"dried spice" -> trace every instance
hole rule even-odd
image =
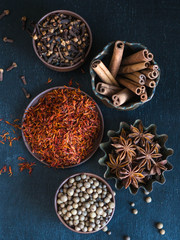
[[[47,16],[41,23],[36,24],[35,28],[36,30],[33,35],[33,39],[35,40],[36,47],[40,57],[49,64],[61,67],[71,66],[79,62],[84,60],[89,44],[89,35],[88,30],[85,24],[82,20],[76,18],[70,15],[58,13]]]
[[[13,175],[13,174],[11,166],[10,167],[10,164],[8,168],[5,164],[0,170],[0,175],[2,175],[2,173],[7,173],[7,171],[10,177]]]
[[[26,140],[30,147],[32,152],[38,154],[41,160],[53,167],[62,167],[69,166],[80,163],[87,155],[91,153],[94,145],[94,142],[97,138],[100,131],[101,123],[98,110],[94,101],[78,89],[61,88],[63,89],[56,89],[45,94],[36,105],[28,109],[26,113],[25,118],[22,125],[22,129]]]
[[[129,129],[121,129],[119,136],[115,136],[111,137],[111,153],[109,154],[109,158],[106,164],[110,169],[111,173],[115,175],[121,182],[124,187],[127,188],[130,186],[134,187],[136,190],[139,186],[139,184],[145,184],[148,180],[154,176],[158,176],[162,175],[163,171],[168,170],[167,160],[163,159],[163,155],[161,151],[161,147],[157,141],[155,135],[151,133],[144,129],[141,121],[139,121],[137,126],[135,127],[131,125]]]
[[[31,175],[33,168],[32,168],[35,164],[36,166],[35,162],[30,162],[32,163],[26,162],[21,163],[17,164],[19,165],[19,168],[20,172],[24,171],[25,169],[28,170],[29,174]]]

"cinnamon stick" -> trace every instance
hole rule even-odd
[[[154,64],[152,64],[147,68],[155,71],[158,71],[159,67],[157,64],[152,65]]]
[[[129,79],[141,85],[144,85],[145,83],[145,79],[140,77],[141,75],[139,77],[131,73],[127,73],[129,74],[125,74],[123,75],[124,77]]]
[[[96,92],[100,93],[99,94],[111,97],[112,95],[120,91],[122,89],[119,87],[113,86],[105,83],[99,82],[98,84],[97,82],[96,88]]]
[[[151,88],[155,88],[156,86],[156,82],[150,79],[147,79],[145,85]]]
[[[143,62],[139,63],[130,65],[122,66],[121,66],[118,73],[121,74],[131,73],[135,72],[148,68],[150,64],[148,63],[150,62]]]
[[[139,87],[141,88],[141,93],[145,93],[146,89],[146,87],[144,86]]]
[[[152,60],[153,58],[153,54],[151,53],[146,49],[139,51],[127,57],[122,60],[122,65],[129,65],[142,62],[144,61],[147,62]]]
[[[143,102],[147,101],[148,97],[146,92],[140,95],[141,102]]]
[[[140,95],[142,91],[141,88],[142,87],[137,86],[137,83],[133,83],[133,82],[125,78],[117,77],[117,81],[122,85],[124,86],[133,92],[137,95]]]
[[[156,71],[149,69],[144,69],[146,70],[142,70],[141,73],[143,73],[147,78],[152,79],[156,79],[159,75],[159,71],[154,70]]]
[[[126,88],[117,93],[112,96],[113,104],[115,107],[121,106],[123,104],[128,101],[133,97],[136,95],[131,91],[128,89]]]
[[[121,63],[124,50],[124,42],[120,41],[116,41],[114,45],[114,48],[113,53],[109,67],[109,70],[114,78],[116,78],[119,68]]]
[[[97,74],[101,79],[104,82],[111,85],[119,86],[119,85],[112,75],[106,67],[101,60],[96,60],[92,63],[91,67],[92,65],[92,68]]]
[[[144,79],[142,80],[146,81],[146,76],[143,74],[139,72],[133,72],[132,74],[140,78],[140,79]]]

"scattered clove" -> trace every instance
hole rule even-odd
[[[26,79],[24,75],[23,76],[22,74],[21,79],[24,85],[27,85]]]
[[[25,16],[24,15],[21,19],[22,23],[22,30],[25,30],[26,28],[27,17]]]
[[[22,88],[23,91],[26,98],[29,99],[31,97],[30,92],[29,94],[25,88]]]
[[[3,81],[3,73],[4,71],[1,67],[0,72],[0,81]]]
[[[1,20],[4,16],[9,15],[10,11],[9,10],[5,10],[0,14],[0,18]]]
[[[3,37],[3,41],[7,43],[13,43],[15,41],[12,39],[10,39],[6,37]]]
[[[6,71],[11,71],[12,69],[17,67],[17,64],[14,62],[13,61],[12,65],[7,68]]]

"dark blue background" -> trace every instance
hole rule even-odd
[[[98,165],[98,160],[103,154],[99,149],[90,160],[77,168],[65,170],[57,170],[49,169],[37,161],[31,177],[25,172],[19,173],[17,156],[24,156],[30,161],[35,161],[26,149],[22,140],[13,144],[12,149],[7,145],[0,145],[0,168],[5,164],[12,166],[14,173],[12,177],[5,175],[0,176],[0,240],[21,240],[82,239],[122,239],[123,235],[128,234],[135,240],[169,239],[180,240],[180,227],[179,223],[180,213],[179,207],[180,199],[179,177],[180,173],[179,155],[180,123],[180,78],[179,74],[180,56],[180,0],[162,0],[156,1],[136,0],[30,0],[0,0],[0,13],[5,9],[10,9],[11,14],[0,21],[0,68],[7,68],[14,60],[19,67],[4,75],[4,80],[0,85],[0,117],[10,121],[16,118],[21,118],[25,108],[30,100],[26,100],[21,90],[22,84],[19,76],[25,74],[28,83],[27,88],[34,97],[43,90],[55,86],[67,84],[71,78],[81,84],[81,89],[91,95],[98,103],[104,116],[105,128],[103,141],[107,141],[107,133],[109,129],[117,130],[121,121],[132,123],[139,118],[143,120],[145,126],[155,122],[158,134],[165,133],[170,136],[166,146],[174,148],[175,153],[169,160],[174,166],[174,170],[165,174],[167,182],[163,185],[155,184],[153,191],[150,195],[153,200],[149,205],[145,203],[142,191],[133,197],[128,190],[118,191],[116,198],[117,206],[115,214],[109,225],[113,235],[109,236],[102,232],[91,235],[82,235],[74,233],[64,227],[59,221],[54,210],[54,195],[61,181],[70,175],[81,171],[92,172],[102,176],[105,169]],[[118,39],[133,42],[140,42],[149,48],[154,53],[155,59],[160,66],[162,73],[154,98],[143,106],[131,112],[121,112],[105,107],[94,95],[91,89],[89,70],[90,61],[108,42]],[[86,73],[82,74],[80,69],[69,73],[57,73],[46,68],[38,59],[33,51],[30,36],[21,30],[21,17],[25,15],[31,19],[37,21],[45,14],[55,9],[66,9],[74,11],[86,19],[92,29],[93,37],[93,43],[92,50],[87,61],[83,67]],[[166,232],[164,237],[160,236],[153,224],[157,221],[163,221]],[[130,213],[129,201],[134,201],[139,211],[137,216]],[[6,44],[1,40],[5,35],[15,40],[14,44]],[[0,123],[0,131],[10,128]],[[48,77],[53,79],[52,83],[46,84]],[[114,180],[109,183],[114,187]]]

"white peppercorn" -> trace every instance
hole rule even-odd
[[[90,212],[89,216],[92,218],[95,218],[96,217],[96,213],[94,212]]]
[[[165,230],[163,229],[162,229],[158,232],[162,235],[166,234],[165,233]]]
[[[84,186],[86,189],[90,188],[90,183],[88,182],[87,181],[84,185]]]
[[[72,205],[74,209],[77,209],[78,208],[78,204],[77,203],[73,203],[73,205]]]
[[[144,200],[148,203],[151,203],[152,202],[152,198],[150,197],[148,197]]]
[[[102,215],[103,213],[103,209],[101,208],[97,208],[96,213],[98,215]]]
[[[93,191],[92,188],[88,188],[87,191],[88,194],[92,194]]]
[[[81,174],[81,179],[84,179],[82,180],[86,179],[87,176],[84,174],[82,176]]]
[[[62,202],[66,202],[68,200],[66,195],[62,195],[60,198],[60,199]]]
[[[111,203],[108,203],[109,208],[114,209],[115,205],[115,203],[113,202],[109,202]]]
[[[138,210],[137,209],[133,209],[132,212],[135,216],[136,215],[138,214]]]
[[[110,198],[106,197],[104,200],[105,203],[109,203],[110,202]]]
[[[72,209],[74,210],[71,210],[72,215],[76,215],[77,214],[77,210],[76,209]]]
[[[79,219],[80,221],[84,221],[85,217],[82,215],[80,215]]]
[[[107,232],[108,228],[106,225],[102,230],[102,231]]]
[[[69,181],[69,183],[72,183],[70,184],[74,183],[75,179],[74,178],[70,178]]]
[[[162,229],[163,227],[163,223],[157,223],[156,225],[157,229]]]

